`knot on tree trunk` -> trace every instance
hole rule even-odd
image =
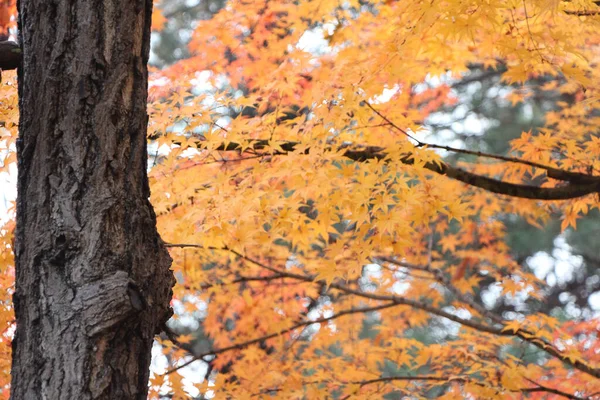
[[[85,331],[88,336],[92,337],[102,332],[110,330],[113,326],[123,321],[135,310],[139,310],[143,308],[143,301],[140,300],[139,294],[131,289],[132,283],[126,271],[118,271],[111,275],[86,285],[78,289],[77,294],[73,302],[74,308],[78,311],[82,313]]]

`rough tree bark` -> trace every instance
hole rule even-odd
[[[23,58],[19,73],[20,136],[18,140],[18,188],[16,244],[16,289],[14,299],[17,327],[13,345],[11,399],[146,399],[153,336],[170,315],[169,302],[174,281],[170,268],[171,260],[156,230],[155,215],[148,199],[146,135],[147,67],[152,0],[19,0],[19,32]]]

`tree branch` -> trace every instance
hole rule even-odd
[[[551,388],[546,386],[527,378],[524,378],[538,387],[523,389],[519,390],[524,393],[545,392],[555,394],[569,399],[576,400],[582,400],[591,399],[592,395],[585,398],[570,394],[557,389]]]
[[[564,12],[569,15],[580,16],[599,16],[600,14],[600,10],[587,10],[577,11],[569,10],[565,10]]]
[[[348,383],[357,384],[362,386],[379,383],[398,381],[444,381],[450,383],[452,382],[471,383],[481,386],[488,387],[480,382],[476,381],[469,377],[457,376],[446,376],[424,375],[422,376],[395,376],[383,377],[364,381],[350,382]],[[573,400],[585,400],[584,398],[541,385],[536,382],[530,381],[538,387],[528,388],[511,389],[510,392],[518,393],[522,393],[545,392],[555,394]]]
[[[511,329],[491,327],[477,322],[461,318],[445,311],[441,310],[422,302],[408,299],[392,294],[386,294],[368,293],[353,289],[345,285],[335,282],[330,282],[328,286],[346,293],[355,295],[359,297],[387,302],[392,302],[397,305],[404,305],[427,312],[427,313],[448,319],[461,325],[475,330],[499,336],[506,336],[518,338],[542,350],[552,356],[560,360],[564,363],[597,378],[600,378],[600,369],[591,366],[578,359],[563,354],[550,343],[533,335],[532,333],[520,328]],[[242,254],[235,250],[227,247],[221,248],[206,248],[200,245],[170,244],[166,244],[167,247],[189,247],[210,250],[219,250],[228,251],[245,260],[255,265],[286,277],[302,280],[309,282],[315,282],[317,276],[292,273],[287,271],[272,267],[250,257]]]
[[[194,356],[189,360],[184,363],[173,368],[165,372],[165,376],[185,367],[198,360],[211,355],[216,355],[233,350],[238,350],[263,341],[282,335],[299,328],[310,325],[323,323],[346,315],[361,313],[371,312],[393,307],[399,305],[393,302],[389,302],[377,306],[369,307],[353,308],[341,311],[333,315],[313,320],[309,320],[298,323],[274,333],[266,335],[260,337],[236,344],[218,349],[216,349]],[[171,340],[176,344],[179,343],[175,340]]]
[[[456,89],[463,86],[469,85],[470,83],[479,82],[486,80],[493,77],[500,76],[504,72],[505,68],[500,69],[488,69],[476,74],[472,73],[468,75],[463,77],[459,80],[452,84],[451,83],[451,88]]]
[[[513,157],[502,156],[478,151],[474,151],[447,146],[424,142],[417,139],[409,135],[406,131],[382,114],[370,104],[365,102],[366,106],[368,107],[392,127],[417,142],[416,147],[425,147],[443,150],[456,153],[470,155],[521,164],[545,170],[548,176],[554,179],[583,184],[590,183],[598,183],[600,180],[600,176],[594,176],[581,173],[566,171],[546,165]]]
[[[409,269],[414,269],[431,273],[439,283],[440,283],[445,287],[460,301],[477,311],[481,316],[489,318],[492,321],[498,324],[504,324],[505,322],[501,317],[495,314],[480,304],[462,294],[440,271],[427,266],[417,266],[406,262],[398,261],[393,258],[385,256],[379,256],[374,259],[378,260]]]
[[[266,276],[241,276],[238,278],[226,282],[210,284],[203,284],[198,287],[198,289],[205,290],[217,286],[231,285],[241,283],[257,281],[267,282],[280,279],[285,279],[286,277],[282,275],[278,274]],[[192,289],[191,287],[187,287],[187,289]]]
[[[437,174],[445,176],[487,191],[512,197],[540,200],[563,200],[576,198],[595,193],[600,192],[600,177],[564,171],[550,167],[535,165],[536,167],[545,169],[550,177],[568,179],[571,183],[561,187],[549,188],[527,185],[510,183],[480,175],[450,165],[444,162],[427,162],[423,167]],[[360,146],[344,144],[337,148],[342,151],[342,156],[350,160],[361,162],[373,159],[385,160],[388,156],[384,148],[376,146]],[[231,142],[218,146],[214,150],[223,151],[237,151],[248,150],[259,151],[269,146],[269,140],[259,140],[243,147],[240,143]],[[295,150],[301,144],[298,142],[287,141],[276,143],[281,150],[268,152],[271,155],[285,155]],[[401,157],[398,161],[406,165],[414,165],[414,160],[411,153]],[[440,145],[438,148],[450,151],[460,150]],[[484,153],[474,152],[470,154],[478,154],[484,157]],[[535,163],[524,161],[523,163],[531,165]],[[306,148],[304,152],[309,153],[311,148]],[[498,159],[503,156],[493,156]],[[468,153],[467,149],[461,152]]]
[[[397,375],[377,378],[359,381],[341,381],[324,380],[318,381],[302,382],[303,385],[316,385],[332,383],[343,385],[357,385],[361,387],[373,384],[395,382],[395,381],[414,382],[420,381],[441,382],[448,384],[453,382],[464,383],[470,383],[482,387],[490,388],[494,386],[487,385],[468,376],[446,375]],[[513,393],[528,393],[543,392],[555,394],[573,400],[588,400],[590,397],[585,398],[570,394],[562,391],[538,384],[530,380],[530,382],[538,386],[531,388],[520,388],[507,390]],[[279,388],[266,389],[260,392],[261,396],[267,394],[282,390]],[[345,400],[351,398],[351,394],[340,399]]]

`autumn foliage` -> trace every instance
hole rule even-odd
[[[12,20],[16,13],[16,0],[0,0],[0,36],[5,40],[10,35],[9,29],[15,26],[14,20]]]
[[[361,1],[357,0],[230,1],[211,19],[198,23],[188,44],[192,57],[151,73],[149,134],[151,190],[161,235],[170,248],[176,277],[173,324],[157,343],[169,365],[155,368],[150,384],[153,398],[168,392],[178,399],[201,393],[218,398],[399,398],[404,395],[446,398],[592,398],[600,393],[599,320],[565,320],[527,305],[544,301],[546,283],[514,259],[506,242],[505,216],[517,216],[540,228],[554,215],[562,216],[562,230],[576,228],[578,218],[598,208],[600,184],[600,67],[600,7],[591,0]],[[427,133],[425,121],[433,113],[461,102],[453,86],[473,76],[472,65],[501,75],[507,102],[519,103],[540,92],[562,96],[555,109],[546,111],[544,128],[523,132],[506,154],[491,154],[448,146]],[[2,230],[0,294],[0,380],[6,396],[9,379],[9,348],[13,325],[10,302],[12,284],[11,223]],[[15,81],[4,74],[0,97],[2,172],[14,163],[17,115]],[[519,313],[498,313],[484,301],[483,289],[524,304]],[[158,31],[169,21],[158,7],[153,21]],[[447,154],[469,155],[471,162],[445,160]]]

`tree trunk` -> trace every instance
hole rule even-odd
[[[169,303],[174,279],[170,269],[171,260],[156,230],[156,218],[148,199],[146,134],[147,128],[147,63],[149,51],[152,0],[43,0],[19,0],[19,31],[23,57],[19,75],[20,136],[17,143],[18,159],[18,189],[16,243],[16,288],[14,299],[17,327],[13,345],[11,399],[146,399],[153,337],[170,315]]]

